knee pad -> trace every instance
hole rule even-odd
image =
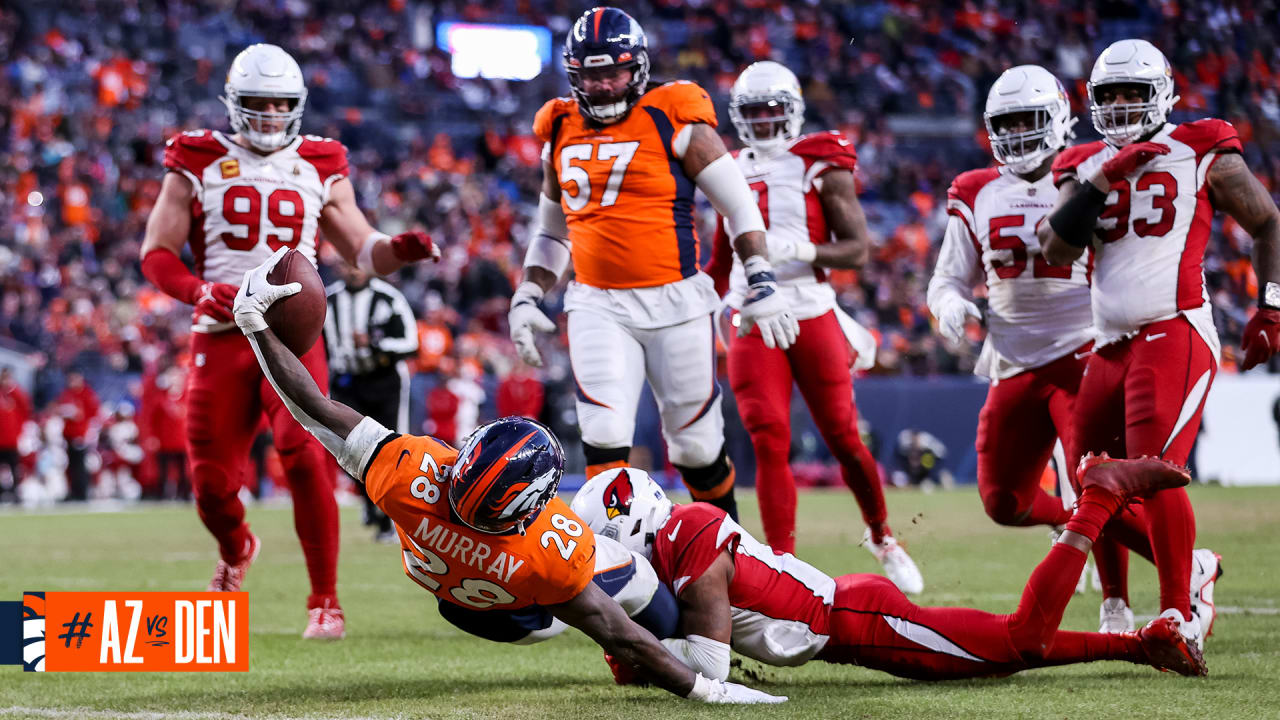
[[[686,431],[668,438],[668,454],[670,462],[681,470],[682,474],[688,477],[685,468],[695,469],[710,468],[719,465],[726,456],[722,433],[711,442],[700,434]]]
[[[696,500],[718,497],[732,491],[733,481],[733,469],[723,443],[711,463],[698,467],[692,467],[675,461],[675,453],[671,453],[672,464],[679,470],[686,485]]]

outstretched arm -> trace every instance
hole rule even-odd
[[[235,301],[235,321],[246,336],[266,377],[294,418],[318,439],[352,477],[361,477],[363,469],[377,443],[392,432],[347,406],[324,395],[299,359],[283,345],[265,321],[264,313],[274,302],[300,291],[301,286],[296,283],[280,286],[270,284],[265,277],[288,250],[282,248],[263,264],[246,273]]]
[[[730,551],[726,547],[701,576],[684,587],[679,597],[680,613],[680,627],[685,637],[662,640],[664,646],[697,672],[709,678],[724,680],[728,677],[730,666],[730,646],[732,629],[731,608],[728,589],[732,579],[734,568]]]
[[[391,237],[374,229],[358,206],[351,181],[344,177],[333,183],[328,201],[322,209],[319,221],[320,230],[348,263],[381,276],[385,276],[417,261],[427,259],[438,261],[441,255],[439,249],[424,231],[410,231]]]

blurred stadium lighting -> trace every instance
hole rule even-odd
[[[493,25],[446,22],[438,24],[436,34],[437,46],[451,54],[451,72],[460,79],[480,77],[492,79],[529,80],[540,74],[543,68],[551,59],[551,32],[545,27],[520,25]]]

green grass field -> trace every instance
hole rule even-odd
[[[1225,609],[1206,648],[1210,677],[1194,680],[1124,663],[1106,663],[1033,671],[1005,679],[928,684],[897,679],[865,669],[814,662],[801,668],[773,669],[746,661],[766,690],[791,696],[788,704],[767,708],[702,707],[656,690],[615,687],[597,647],[576,631],[536,647],[500,646],[466,636],[438,618],[433,599],[402,574],[396,548],[372,543],[354,508],[344,508],[339,591],[348,619],[348,638],[335,644],[304,642],[306,576],[287,508],[249,508],[250,519],[265,549],[245,582],[251,598],[251,671],[237,674],[38,674],[0,667],[0,717],[63,718],[183,718],[195,720],[242,717],[425,718],[656,718],[766,716],[772,718],[1263,718],[1280,717],[1280,561],[1280,488],[1238,489],[1199,486],[1191,491],[1199,519],[1199,543],[1222,553],[1227,574],[1219,584],[1216,599]],[[23,590],[202,590],[213,568],[215,551],[192,508],[167,507],[101,514],[0,515],[0,600],[18,600]],[[974,490],[934,494],[890,493],[892,524],[921,566],[928,587],[921,603],[970,606],[1004,612],[1014,608],[1028,574],[1049,547],[1044,529],[1004,529],[987,520]],[[856,546],[863,528],[848,493],[820,491],[801,494],[800,555],[830,574],[877,570],[871,555]],[[1132,564],[1133,605],[1139,616],[1157,611],[1154,571],[1139,559]],[[1067,610],[1064,629],[1095,630],[1099,595],[1080,595]],[[761,536],[752,495],[741,499],[746,528]]]

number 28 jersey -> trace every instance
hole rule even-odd
[[[1167,124],[1149,140],[1170,147],[1170,153],[1157,156],[1131,176],[1113,185],[1095,228],[1096,263],[1093,290],[1093,316],[1101,345],[1136,334],[1144,325],[1184,314],[1217,355],[1220,346],[1214,326],[1204,277],[1203,262],[1214,211],[1208,193],[1207,175],[1220,152],[1241,152],[1242,147],[1232,124],[1214,118],[1177,125]],[[1057,184],[1073,179],[1083,182],[1093,177],[1102,164],[1119,153],[1115,147],[1098,140],[1063,151],[1054,162],[1053,173]]]
[[[194,184],[191,233],[188,241],[196,263],[195,273],[206,280],[239,286],[245,272],[266,261],[279,247],[293,247],[315,265],[318,220],[334,182],[348,176],[347,152],[340,142],[314,136],[300,136],[283,148],[266,156],[250,151],[217,131],[200,130],[180,133],[167,142],[163,163],[169,171],[181,173]]]
[[[566,602],[579,594],[594,577],[596,548],[594,534],[560,498],[553,498],[522,534],[497,535],[478,532],[453,519],[447,496],[446,469],[456,461],[457,450],[430,437],[390,434],[376,447],[363,473],[369,498],[393,520],[400,538],[404,571],[414,581],[444,601],[475,609],[516,609],[535,604],[552,605]]]

